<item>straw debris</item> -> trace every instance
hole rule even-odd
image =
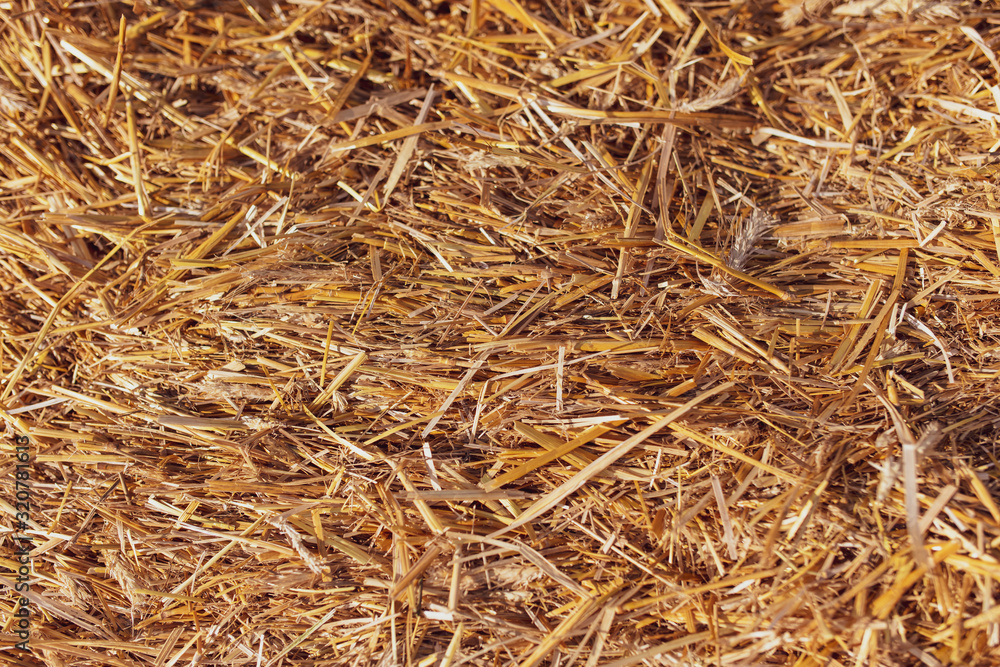
[[[1000,646],[1000,503],[995,443],[1000,421],[1000,215],[997,210],[1000,12],[985,2],[693,2],[630,0],[609,4],[484,1],[109,3],[0,3],[0,464],[1,655],[12,664],[311,665],[994,665]],[[16,591],[21,546],[30,554],[30,590]],[[28,654],[14,631],[20,608],[30,609]],[[28,480],[19,479],[17,442],[29,442]],[[31,486],[28,512],[18,509],[20,483]]]

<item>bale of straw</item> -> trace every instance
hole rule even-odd
[[[0,6],[0,409],[7,435],[0,445],[3,652],[15,664],[84,665],[893,665],[991,665],[1000,644],[1000,517],[997,469],[1000,214],[996,213],[999,13],[991,3],[838,1],[557,3],[519,0],[162,3],[11,2]],[[29,591],[16,588],[21,552],[30,564]],[[28,609],[29,641],[13,632]],[[16,494],[31,488],[26,513]]]

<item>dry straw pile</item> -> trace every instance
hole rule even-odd
[[[989,2],[778,0],[616,0],[592,4],[543,0],[256,1],[111,3],[16,0],[0,4],[0,401],[7,434],[2,444],[2,661],[20,665],[522,665],[1000,665],[1000,511],[997,504],[1000,240],[993,153],[1000,116],[1000,12]],[[30,652],[16,648],[15,435],[30,439]]]

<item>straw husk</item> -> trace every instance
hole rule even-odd
[[[137,665],[831,665],[993,665],[1000,641],[1000,515],[997,470],[1000,213],[995,212],[1000,80],[998,13],[989,2],[683,2],[660,0],[583,4],[502,0],[392,3],[8,3],[0,6],[0,416],[4,417],[1,639],[10,664]],[[14,646],[16,536],[22,531],[31,543],[30,656]],[[31,442],[31,520],[16,526],[14,435]]]

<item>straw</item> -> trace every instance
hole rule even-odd
[[[1000,648],[998,459],[994,446],[1000,422],[1000,214],[996,210],[1000,13],[990,3],[816,0],[769,3],[630,0],[609,4],[490,0],[317,3],[37,3],[15,0],[0,7],[0,403],[2,653],[11,664],[296,665],[989,665]],[[31,629],[25,646],[16,632],[25,612]],[[30,590],[17,590],[25,557]]]

